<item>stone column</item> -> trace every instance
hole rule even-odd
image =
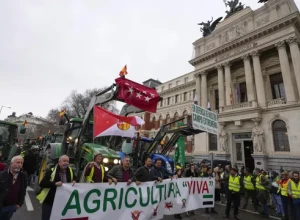
[[[281,41],[275,44],[276,48],[277,47],[279,55],[280,63],[282,74],[283,79],[284,83],[285,92],[286,92],[287,103],[295,103],[296,101],[295,91],[293,85],[290,67],[287,53],[285,41]]]
[[[298,89],[299,96],[300,98],[300,52],[298,44],[299,43],[297,37],[295,36],[290,38],[289,37],[288,41],[290,49],[293,65],[295,75]]]
[[[230,66],[231,66],[230,62],[226,62],[224,65],[225,69],[225,86],[226,106],[231,105],[230,99],[231,87],[231,73]]]
[[[208,101],[207,92],[207,73],[205,72],[201,72],[201,95],[202,93],[201,105],[203,108],[207,108]]]
[[[255,100],[254,94],[253,79],[251,67],[250,58],[248,54],[243,56],[242,57],[242,58],[244,62],[245,74],[246,82],[247,94],[248,102],[254,102]]]
[[[196,92],[198,105],[201,105],[201,82],[200,73],[197,73],[193,76],[195,76],[196,82]],[[194,97],[193,98],[194,100]]]
[[[218,71],[218,87],[219,103],[219,112],[222,112],[225,105],[225,100],[224,85],[224,81],[223,66],[221,65],[219,65],[216,67]]]
[[[266,107],[266,97],[265,90],[264,81],[261,68],[260,59],[258,51],[253,51],[251,54],[253,61],[254,72],[255,78],[256,91],[258,104],[261,107]]]

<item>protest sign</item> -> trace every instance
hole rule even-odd
[[[192,109],[192,125],[194,129],[197,129],[208,132],[209,133],[217,135],[218,130],[217,121],[217,114],[214,112],[208,110],[199,106],[200,105],[193,104]]]
[[[161,183],[149,182],[142,183],[137,187],[134,182],[129,186],[125,183],[119,183],[110,185],[107,183],[93,183],[95,184],[82,183],[73,185],[69,184],[63,184],[63,186],[57,188],[56,194],[52,210],[51,220],[76,220],[80,219],[89,220],[105,220],[109,219],[118,220],[130,219],[137,220],[151,220],[162,219],[164,215],[169,215],[181,213],[200,208],[214,207],[214,198],[215,182],[213,178],[183,178],[179,179],[169,179],[165,180]]]

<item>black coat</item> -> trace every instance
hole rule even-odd
[[[25,155],[24,160],[23,168],[27,173],[28,175],[32,175],[37,169],[37,160],[36,156],[32,153],[28,153],[30,154]]]
[[[51,205],[53,204],[55,196],[57,185],[56,187],[55,183],[61,181],[60,174],[59,176],[60,171],[60,167],[58,165],[55,174],[54,181],[50,181],[51,178],[52,170],[50,169],[47,170],[44,177],[41,181],[39,185],[42,188],[50,188],[50,189],[47,196],[44,201],[44,203]],[[67,169],[66,172],[67,179],[67,183],[71,183],[72,182],[71,178],[71,174],[69,169]],[[73,180],[77,180],[76,179],[74,171],[73,172]]]
[[[8,169],[5,170],[0,172],[0,210],[7,195],[10,185],[13,182],[12,175],[9,174]],[[21,178],[20,184],[21,188],[19,192],[18,201],[16,205],[22,206],[25,198],[28,179],[27,173],[22,170],[21,170],[18,175],[18,178]]]

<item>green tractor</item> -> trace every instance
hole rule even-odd
[[[19,152],[18,139],[17,141],[18,128],[17,124],[12,123],[0,120],[0,151],[2,156],[0,157],[0,161],[5,163],[9,163],[13,156],[17,155]]]

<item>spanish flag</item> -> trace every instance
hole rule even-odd
[[[120,72],[119,75],[120,77],[124,76],[128,74],[127,70],[127,66],[126,64]]]
[[[26,127],[25,126],[29,123],[25,120],[22,125],[22,126]]]
[[[59,116],[60,118],[64,116],[66,111],[65,109],[63,110],[59,113]]]

